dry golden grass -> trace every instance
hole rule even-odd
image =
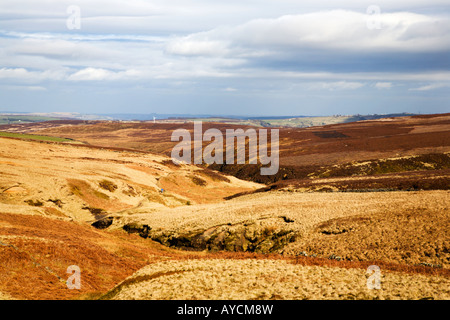
[[[404,210],[399,209],[370,215],[364,214],[344,218],[332,219],[320,224],[313,230],[293,244],[290,249],[294,252],[302,251],[309,255],[314,253],[318,256],[327,257],[333,254],[347,260],[365,261],[370,260],[379,260],[414,265],[420,264],[450,268],[450,216],[448,207],[437,210],[426,208],[420,207]]]
[[[57,220],[40,216],[30,216],[0,213],[0,262],[0,291],[4,292],[15,298],[22,299],[77,299],[92,298],[100,295],[120,281],[148,263],[177,256],[177,254],[166,249],[161,249],[160,245],[149,243],[135,235],[128,235],[124,233],[105,233],[88,226],[79,223]],[[69,276],[66,271],[69,265],[78,265],[81,270],[81,290],[69,290],[64,282]]]
[[[112,212],[120,211],[134,207],[131,205],[120,202],[118,199],[112,199],[106,194],[102,192],[96,190],[91,187],[86,181],[75,179],[67,179],[69,188],[72,193],[80,197],[89,206],[93,208],[97,208]]]
[[[223,299],[231,300],[286,299],[292,300],[303,299],[450,299],[450,281],[448,277],[415,275],[403,274],[381,270],[381,289],[370,290],[367,286],[368,275],[365,269],[348,269],[333,267],[295,265],[282,260],[262,260],[248,259],[244,260],[202,259],[183,261],[169,261],[151,264],[140,270],[120,284],[105,297],[111,299],[152,299],[156,300],[183,299],[191,300],[206,299],[210,300]]]
[[[161,187],[160,180],[169,175],[181,178],[188,176],[200,176],[203,170],[194,166],[166,166],[161,163],[169,158],[149,154],[107,150],[76,146],[15,140],[0,138],[0,211],[16,213],[33,214],[37,213],[48,214],[60,212],[68,218],[80,221],[92,222],[94,218],[86,208],[104,209],[105,213],[125,214],[134,212],[133,210],[150,212],[164,207],[185,206],[187,202],[219,202],[224,197],[243,191],[253,190],[261,185],[232,178],[230,182],[209,180],[207,187],[194,185],[191,189],[179,188],[171,190],[169,185],[164,194],[158,194]],[[215,188],[221,192],[209,192],[206,188]]]
[[[184,199],[192,203],[200,204],[215,203],[222,202],[225,197],[240,192],[248,182],[241,181],[233,177],[229,177],[221,180],[214,177],[205,175],[203,170],[197,170],[199,171],[194,171],[195,175],[177,171],[169,174],[163,177],[159,180],[159,186],[167,192],[172,193]]]
[[[118,218],[143,209],[147,212],[176,205],[185,205],[185,201],[174,200],[181,195],[169,189],[170,194],[158,194],[159,187],[157,178],[179,170],[193,176],[199,168],[187,166],[167,167],[160,163],[168,158],[153,155],[124,152],[6,139],[1,139],[0,156],[0,249],[0,290],[2,296],[23,299],[74,299],[95,298],[149,262],[180,257],[184,258],[184,253],[177,253],[158,244],[144,240],[137,235],[129,235],[122,231],[101,232],[88,225],[96,218],[88,209],[101,209],[106,214],[115,214]],[[70,276],[66,272],[67,266],[78,265],[82,272],[82,290],[68,290],[64,281]],[[250,190],[256,187],[255,183],[239,182],[216,182],[217,187],[222,186],[228,196],[237,190]],[[135,168],[147,168],[147,173],[143,171]],[[209,201],[218,201],[217,196]]]
[[[450,204],[450,191],[422,191],[418,192],[339,193],[290,193],[278,192],[250,195],[234,199],[222,204],[209,204],[162,210],[156,213],[136,215],[124,218],[121,223],[137,222],[151,226],[152,238],[173,237],[181,237],[187,234],[205,234],[218,227],[233,231],[235,227],[255,226],[261,230],[294,231],[297,235],[296,241],[283,248],[279,252],[292,255],[304,254],[327,258],[332,255],[345,259],[357,261],[379,260],[404,264],[416,264],[423,263],[437,265],[448,268],[450,264],[449,242]]]

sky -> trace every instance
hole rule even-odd
[[[343,0],[249,0],[216,1],[212,0],[44,0],[0,0],[0,111],[31,112],[76,112],[86,114],[134,113],[235,115],[242,116],[304,116],[403,113],[450,113],[450,0]]]

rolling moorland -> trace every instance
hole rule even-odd
[[[295,127],[302,128],[314,126],[344,123],[366,120],[373,120],[382,118],[412,116],[413,114],[401,113],[403,114],[388,114],[380,115],[376,114],[368,115],[344,115],[322,116],[267,117],[222,116],[207,116],[209,115],[200,116],[169,114],[93,114],[90,115],[75,113],[26,113],[4,112],[0,112],[0,125],[5,124],[19,124],[57,120],[114,120],[118,121],[122,120],[133,121],[149,121],[157,118],[159,122],[167,122],[171,123],[175,122],[194,121],[212,122],[228,124],[248,125],[258,127]]]
[[[98,121],[54,121],[0,126],[0,131],[15,135],[0,137],[0,298],[9,299],[450,299],[450,293],[450,178],[450,114],[390,118],[304,128],[280,128],[280,170],[276,176],[260,176],[260,165],[176,165],[168,158],[175,143],[170,141],[171,132],[179,128],[194,129],[190,122],[166,123]],[[65,282],[69,275],[65,271],[72,264],[81,268],[81,290],[69,290]],[[381,267],[381,290],[369,290],[366,284],[370,264]],[[250,126],[219,123],[203,123],[203,129],[250,128]]]

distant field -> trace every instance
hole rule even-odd
[[[359,121],[353,119],[356,117],[350,116],[328,116],[326,117],[298,117],[286,119],[269,119],[262,121],[263,125],[274,127],[293,127],[302,128],[316,126],[320,126],[332,124],[337,124],[355,121]]]
[[[0,115],[0,125],[3,124],[14,124],[21,123],[38,122],[47,121],[58,120],[59,118],[52,117],[40,116],[22,115],[24,116],[18,115],[7,116],[5,115]]]
[[[271,118],[257,119],[244,119],[214,118],[187,118],[182,120],[189,121],[215,122],[219,122],[229,124],[233,124],[246,125],[260,127],[293,127],[302,128],[314,126],[319,126],[331,124],[338,124],[347,122],[356,121],[353,116],[328,116],[324,117],[300,117],[284,118],[280,119],[276,118],[270,119]]]
[[[23,139],[28,140],[32,140],[45,141],[56,142],[77,143],[82,143],[71,139],[55,137],[45,136],[41,135],[23,134],[18,133],[2,132],[0,130],[0,137],[7,137]]]
[[[304,128],[317,126],[332,125],[353,122],[367,120],[375,120],[385,118],[390,118],[404,116],[410,116],[414,114],[389,114],[385,115],[335,115],[331,116],[291,117],[276,117],[272,118],[268,117],[258,118],[251,118],[247,119],[243,118],[238,119],[234,119],[222,117],[198,118],[186,118],[183,120],[190,121],[219,122],[230,124],[234,124],[254,126],[265,127],[275,127],[298,128]]]

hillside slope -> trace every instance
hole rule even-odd
[[[166,208],[187,207],[196,203],[213,203],[223,201],[223,197],[244,190],[252,190],[260,185],[225,176],[192,166],[177,166],[164,156],[51,143],[4,138],[0,138],[0,298],[35,299],[76,299],[94,298],[104,293],[133,272],[153,261],[164,259],[183,259],[185,255],[123,231],[117,232],[106,229],[111,222],[110,218],[118,219],[141,212],[150,213]],[[79,266],[82,273],[82,290],[69,290],[65,282],[69,276],[66,271],[71,264]]]

